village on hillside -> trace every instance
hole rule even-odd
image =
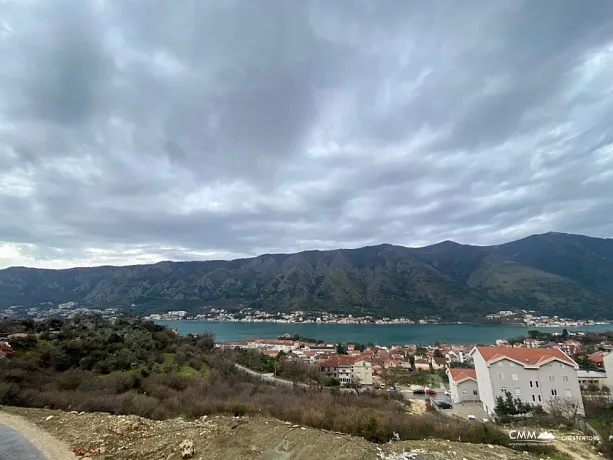
[[[587,340],[585,333],[542,333],[530,330],[531,335],[522,339],[499,339],[491,346],[445,344],[441,343],[420,346],[413,344],[387,346],[336,343],[317,341],[287,334],[277,339],[255,339],[217,344],[218,347],[238,349],[266,357],[272,362],[297,362],[317,367],[331,382],[341,387],[368,389],[401,393],[409,398],[429,398],[440,409],[451,409],[446,413],[463,417],[475,416],[486,419],[494,416],[499,397],[521,401],[527,405],[540,406],[547,410],[561,401],[578,415],[584,414],[582,399],[586,397],[610,398],[610,389],[613,385],[613,340],[594,341],[594,334]],[[248,369],[255,358],[243,363]]]

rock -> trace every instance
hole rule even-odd
[[[53,417],[53,415],[50,415],[46,417],[45,420],[48,421],[52,419]]]
[[[183,440],[179,446],[180,454],[182,459],[193,458],[195,451],[193,444],[193,442],[189,440]]]
[[[98,454],[104,454],[106,452],[106,448],[103,446],[99,447],[94,451]]]

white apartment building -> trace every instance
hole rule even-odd
[[[479,394],[476,374],[475,369],[451,368],[447,369],[449,379],[449,383],[452,403],[461,403],[467,401],[479,401]]]
[[[550,402],[557,398],[564,398],[572,401],[579,405],[578,413],[584,416],[584,411],[581,393],[577,376],[578,364],[558,348],[519,348],[497,347],[474,347],[471,353],[473,357],[479,392],[484,411],[489,415],[493,415],[497,397],[504,396],[507,392],[527,403],[541,405],[544,410],[548,410]]]
[[[607,385],[613,394],[613,352],[607,352],[603,357],[603,366],[606,372],[607,378]]]

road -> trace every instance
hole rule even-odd
[[[0,411],[0,460],[66,460],[75,458],[66,445],[52,436],[21,417],[20,417]]]
[[[10,460],[14,459],[27,460],[47,460],[39,450],[25,438],[15,430],[5,425],[0,424],[0,460]]]

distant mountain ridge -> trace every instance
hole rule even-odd
[[[449,241],[421,248],[410,248],[385,244],[360,248],[302,252],[293,254],[266,254],[252,258],[226,261],[162,262],[156,264],[120,267],[109,266],[52,270],[17,267],[0,270],[0,306],[75,301],[92,306],[124,306],[142,314],[181,308],[195,312],[203,305],[248,306],[270,311],[299,310],[414,318],[437,316],[447,320],[472,321],[482,319],[485,314],[508,308],[525,308],[545,314],[582,318],[613,318],[613,240],[551,232],[489,247],[464,245]]]

